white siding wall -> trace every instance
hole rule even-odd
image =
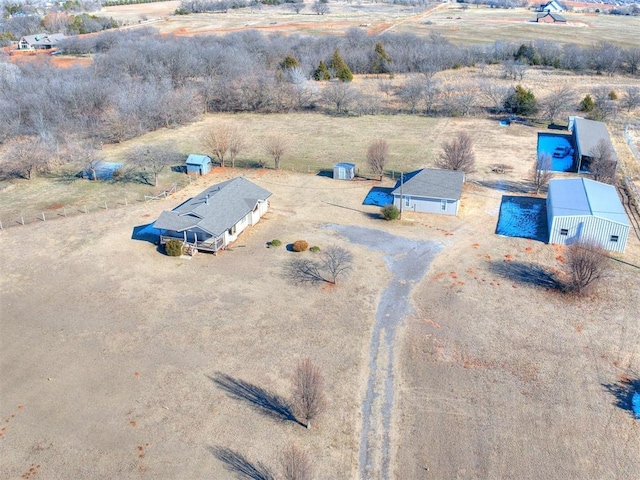
[[[624,252],[629,232],[629,227],[601,218],[590,216],[557,216],[550,219],[549,228],[549,243],[562,244],[570,244],[576,240],[580,239],[587,240],[593,240],[599,243],[606,249],[610,251]],[[618,242],[611,242],[611,236],[618,236]],[[567,235],[561,235],[563,229],[567,229]]]
[[[406,195],[403,196],[402,211],[412,211],[424,213],[430,213],[453,216],[457,215],[458,205],[459,201],[437,199],[435,198],[413,197]],[[394,205],[399,209],[401,208],[400,201],[400,196],[394,196]]]

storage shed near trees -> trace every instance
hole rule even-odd
[[[342,162],[334,165],[333,170],[333,178],[341,180],[352,180],[355,176],[355,164]]]
[[[211,170],[211,158],[205,155],[194,154],[190,154],[186,161],[186,166],[187,174],[194,174],[203,175],[207,173]]]
[[[629,220],[615,188],[610,185],[583,178],[571,178],[569,179],[554,179],[549,182],[547,201],[547,217],[549,232],[549,243],[567,245],[579,240],[589,240],[597,242],[608,251],[624,252],[630,228]]]

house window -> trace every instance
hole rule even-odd
[[[619,239],[619,236],[617,235],[611,235],[610,239],[610,243],[611,242],[617,243]]]
[[[441,211],[446,211],[447,209],[447,201],[445,200],[441,200]]]
[[[408,207],[410,206],[410,198],[411,198],[410,196],[406,196],[405,199],[405,206]]]
[[[565,236],[569,235],[568,234],[568,229],[561,229],[560,231],[560,235]]]
[[[228,230],[229,235],[235,235],[236,231],[236,225],[235,225]]]

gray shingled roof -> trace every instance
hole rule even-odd
[[[22,37],[28,44],[32,46],[39,45],[56,45],[61,40],[66,38],[64,34],[60,33],[51,34],[45,33],[41,33],[39,34],[29,35]]]
[[[584,156],[590,156],[590,152],[595,148],[600,140],[603,139],[608,143],[615,156],[615,150],[613,147],[606,125],[602,122],[576,117],[573,128],[576,130],[576,135],[580,154]]]
[[[259,200],[264,201],[273,194],[240,176],[236,178],[214,185],[170,211],[164,211],[154,224],[154,228],[182,232],[196,226],[216,237],[234,225],[254,209]]]
[[[429,169],[425,168],[409,174],[405,175],[405,181],[402,187],[402,194],[414,197],[422,197],[453,200],[459,200],[461,197],[462,187],[465,177],[464,172],[440,169]],[[395,195],[400,195],[401,186],[399,186],[391,193]]]

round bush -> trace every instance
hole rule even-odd
[[[183,252],[183,242],[179,240],[170,240],[165,243],[165,251],[168,256],[175,256],[173,257],[181,256]]]
[[[320,247],[316,246],[311,246],[309,250],[312,252],[316,253],[320,251]]]
[[[387,205],[381,209],[381,217],[388,221],[399,219],[400,213],[398,209],[395,205],[391,204]]]
[[[274,239],[270,241],[269,244],[270,247],[277,247],[281,245],[282,243],[281,241],[277,239]]]
[[[298,240],[294,242],[292,247],[294,252],[302,252],[307,250],[309,246],[307,241],[303,240]]]

